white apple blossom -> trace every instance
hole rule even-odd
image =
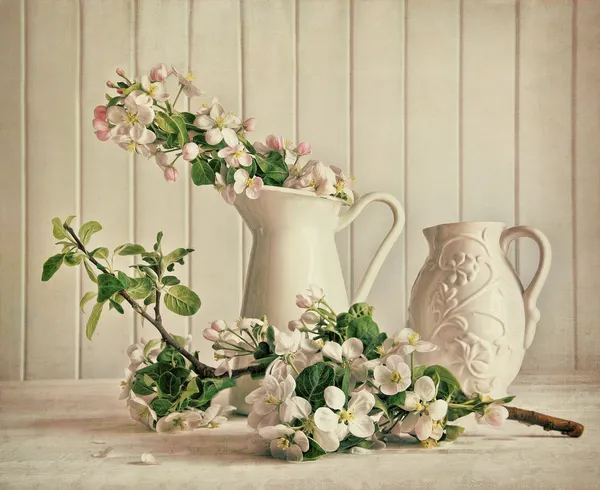
[[[205,93],[200,89],[191,83],[194,78],[190,72],[184,76],[172,65],[172,71],[178,79],[180,84],[183,86],[183,92],[186,96],[191,97],[201,96]]]
[[[152,82],[148,76],[145,75],[141,77],[141,84],[142,88],[148,95],[150,97],[160,102],[164,101],[170,98],[170,94],[163,92],[164,84],[155,82]]]
[[[154,424],[157,420],[157,414],[145,401],[136,395],[132,395],[127,402],[130,411],[130,415],[132,419],[143,424],[152,429],[154,428]]]
[[[158,464],[155,458],[152,453],[147,452],[142,454],[140,459],[142,464],[147,465],[156,465]]]
[[[195,411],[191,410],[188,410],[183,412],[174,412],[158,420],[156,427],[156,431],[160,433],[183,431],[191,431],[198,427],[202,419],[201,415]]]
[[[112,106],[107,109],[107,118],[110,123],[115,125],[112,132],[117,135],[128,134],[133,127],[140,126],[145,127],[154,121],[155,114],[152,108],[152,99],[146,94],[140,91],[134,91],[123,100],[124,107],[117,105]]]
[[[500,428],[509,415],[507,408],[499,404],[493,403],[485,406],[483,415],[476,413],[475,416],[477,423],[482,424],[486,424],[491,426],[495,428]]]
[[[193,142],[188,142],[183,146],[182,151],[182,158],[187,161],[191,161],[195,159],[199,155],[201,151],[199,145]]]
[[[227,184],[226,181],[227,168],[225,165],[221,165],[220,172],[215,174],[215,188],[221,195],[227,204],[232,205],[236,198],[236,193],[233,184]]]
[[[403,358],[397,355],[391,355],[386,360],[384,365],[379,365],[374,368],[374,377],[375,383],[384,395],[393,395],[399,392],[405,391],[411,384],[411,368],[404,362]]]
[[[305,311],[301,316],[301,320],[305,323],[309,325],[315,325],[319,322],[321,318],[319,314],[314,311]]]
[[[283,187],[298,189],[308,188],[313,180],[313,170],[316,160],[310,160],[305,164],[303,165],[298,161],[292,165],[288,165],[289,174],[283,184]]]
[[[218,428],[227,421],[227,417],[236,407],[229,405],[221,406],[223,405],[215,404],[210,406],[207,410],[201,413],[201,419],[199,422],[198,427]]]
[[[436,350],[437,346],[432,343],[420,340],[420,335],[408,327],[403,329],[397,334],[396,338],[400,344],[399,351],[400,355],[407,355],[415,351],[418,352],[431,352]]]
[[[352,176],[348,176],[344,173],[342,169],[336,166],[332,165],[330,167],[334,173],[336,178],[335,188],[336,190],[336,195],[344,194],[350,204],[354,201],[354,196],[353,191],[349,188],[354,179]]]
[[[298,329],[293,332],[289,334],[282,332],[278,332],[275,339],[275,353],[278,355],[282,355],[295,354],[301,349],[302,335]]]
[[[342,390],[334,386],[330,386],[325,389],[324,394],[327,407],[321,407],[316,411],[314,419],[317,427],[326,432],[336,431],[340,441],[342,440],[350,433],[357,437],[365,438],[373,435],[375,429],[373,420],[367,415],[375,405],[375,397],[369,392],[364,390],[354,393],[348,403],[348,409],[344,408],[346,401],[346,396]]]
[[[218,151],[218,157],[223,158],[229,167],[237,167],[242,166],[246,167],[252,165],[252,157],[247,151],[246,147],[241,143],[231,146],[225,147]]]
[[[342,345],[335,342],[329,341],[325,343],[323,349],[322,348],[323,355],[332,359],[338,363],[344,363],[346,360],[351,362],[360,357],[364,348],[362,341],[356,338],[347,339]]]
[[[297,397],[293,395],[296,387],[295,379],[291,376],[287,376],[283,381],[279,381],[273,376],[269,375],[265,375],[261,386],[245,397],[245,402],[254,406],[248,417],[248,425],[253,428],[258,429],[268,426],[276,425],[281,422],[287,423],[297,417],[298,413]]]
[[[285,425],[279,424],[274,426],[265,427],[259,430],[260,436],[271,441],[269,447],[272,456],[279,459],[285,459],[290,462],[299,462],[303,460],[303,453],[309,450],[309,442],[307,436],[301,431],[297,431]]]
[[[233,147],[239,143],[238,138],[234,130],[240,127],[241,123],[240,119],[231,113],[226,113],[220,103],[217,103],[212,105],[209,113],[200,115],[195,119],[195,125],[206,131],[205,137],[206,141],[209,145],[216,145],[224,140],[227,145]]]
[[[123,371],[125,372],[125,380],[121,381],[120,385],[121,389],[121,392],[118,399],[121,400],[129,398],[134,378],[134,372],[127,368]]]
[[[136,125],[130,129],[128,134],[121,134],[115,137],[115,140],[120,147],[128,151],[134,151],[139,154],[145,156],[150,156],[152,152],[152,147],[149,145],[154,142],[156,138],[155,133],[140,125]]]
[[[209,115],[211,110],[215,105],[219,104],[218,99],[217,97],[213,97],[213,98],[210,104],[206,103],[202,103],[200,107],[196,112],[197,116],[194,122],[194,125],[198,126],[198,120],[199,116],[205,115]]]
[[[335,194],[336,190],[335,186],[336,180],[335,174],[331,168],[326,166],[322,162],[316,161],[312,170],[313,177],[311,184],[315,189],[318,196],[326,196]]]
[[[160,63],[155,65],[154,65],[150,72],[150,79],[154,82],[163,82],[171,75],[170,71],[164,63]]]
[[[263,187],[263,180],[257,176],[250,178],[249,173],[243,169],[238,169],[234,174],[234,189],[237,194],[241,194],[245,190],[247,197],[251,199],[255,199],[259,197],[260,192]]]
[[[447,414],[448,404],[445,400],[434,400],[436,395],[436,387],[432,379],[426,375],[416,380],[414,387],[414,392],[406,392],[403,409],[410,412],[406,417],[395,429],[395,433],[409,433],[414,431],[418,439],[422,441],[432,438],[441,437],[439,429],[434,432],[435,423],[443,420]]]

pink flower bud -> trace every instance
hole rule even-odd
[[[117,85],[113,82],[109,80],[109,81],[106,82],[106,86],[109,88],[117,88]]]
[[[92,122],[94,129],[100,131],[106,131],[110,129],[108,124],[106,120],[97,118],[92,121]]]
[[[314,325],[318,323],[320,319],[320,317],[316,312],[312,311],[306,311],[306,312],[302,314],[301,318],[304,322],[305,323],[310,325]]]
[[[178,171],[176,168],[172,167],[167,167],[164,172],[164,177],[167,182],[174,182],[177,180],[178,176]]]
[[[497,404],[489,404],[485,409],[483,418],[486,423],[495,428],[500,428],[508,416],[508,410],[504,406]]]
[[[121,77],[125,77],[125,73],[123,69],[121,68],[117,68],[116,70],[116,74]]]
[[[107,107],[103,105],[98,105],[94,110],[94,117],[101,120],[106,121],[107,117]]]
[[[99,140],[105,142],[103,141],[108,141],[111,137],[111,135],[110,130],[102,131],[101,132],[100,130],[95,132],[96,135]]]
[[[219,337],[219,333],[211,328],[206,328],[203,332],[203,337],[207,340],[212,341],[210,342],[215,342],[217,341]]]
[[[199,148],[197,144],[192,142],[190,142],[185,144],[183,148],[182,155],[183,159],[187,161],[191,161],[193,160],[198,156],[199,152]]]
[[[299,329],[303,328],[303,325],[301,321],[297,320],[293,320],[288,323],[288,329],[293,332],[294,331],[297,329]]]
[[[265,143],[266,142],[267,146],[274,150],[279,151],[283,149],[284,147],[283,139],[274,135],[267,136]]]
[[[310,144],[306,142],[302,142],[295,148],[295,153],[299,156],[307,155],[311,153],[312,149]]]
[[[300,308],[309,308],[313,303],[311,298],[307,296],[303,295],[296,295],[296,305]]]
[[[152,68],[150,72],[150,77],[152,81],[157,82],[163,82],[170,74],[170,73],[167,67],[164,63],[159,63]]]
[[[252,117],[247,119],[246,119],[243,124],[243,127],[245,131],[250,132],[254,130],[256,126],[256,119]]]
[[[116,90],[119,95],[123,95],[124,92],[123,89],[119,88]]]
[[[227,326],[225,321],[221,320],[216,320],[213,322],[212,323],[210,328],[216,331],[216,332],[220,332],[224,330]]]

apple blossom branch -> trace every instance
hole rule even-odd
[[[203,363],[196,357],[179,344],[168,332],[164,327],[162,323],[162,317],[160,311],[160,291],[156,291],[156,303],[154,309],[155,317],[150,316],[139,303],[132,299],[124,289],[118,292],[130,305],[134,311],[140,315],[157,329],[166,343],[172,347],[190,362],[193,367],[194,371],[201,378],[211,378],[216,377],[214,368]],[[90,262],[103,273],[110,274],[110,272],[89,253],[75,232],[70,226],[65,224],[64,228],[74,240],[79,250],[84,253]],[[232,371],[231,377],[236,378],[248,374],[260,374],[265,370],[260,366],[250,366],[247,368]]]

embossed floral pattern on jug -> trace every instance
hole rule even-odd
[[[505,224],[494,222],[474,222],[470,223],[449,223],[425,229],[424,233],[429,243],[429,254],[413,286],[409,310],[409,326],[420,333],[423,338],[438,345],[436,352],[419,354],[419,362],[445,365],[456,375],[467,392],[490,392],[494,396],[503,396],[520,369],[525,352],[532,342],[539,317],[536,301],[548,273],[551,259],[551,250],[547,238],[537,229],[520,226],[507,229]],[[530,237],[540,246],[540,265],[529,287],[525,291],[506,255],[510,241],[520,237]]]

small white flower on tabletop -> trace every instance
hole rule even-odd
[[[152,453],[146,452],[148,453],[143,453],[141,456],[141,463],[145,465],[156,465],[158,464],[155,458]]]
[[[218,151],[218,157],[223,158],[229,167],[239,167],[240,165],[246,167],[250,166],[252,163],[252,157],[247,151],[246,147],[241,143],[231,146],[225,147]]]
[[[127,401],[130,411],[130,415],[133,420],[141,423],[152,429],[154,428],[154,424],[157,420],[157,414],[144,400],[133,394]]]
[[[421,340],[419,334],[409,328],[403,328],[394,338],[400,343],[399,352],[400,355],[407,355],[413,352],[430,352],[434,351],[438,348],[435,344]]]
[[[386,360],[384,365],[379,365],[374,368],[374,377],[376,384],[383,394],[388,395],[393,395],[399,392],[405,391],[411,384],[411,368],[404,362],[403,358],[397,355],[391,355]]]
[[[493,403],[485,407],[483,415],[476,413],[475,416],[476,421],[480,424],[486,424],[491,426],[495,428],[500,428],[508,417],[509,414],[507,408],[499,404]]]
[[[441,436],[441,430],[434,431],[434,427],[436,423],[443,420],[447,414],[448,404],[445,400],[437,400],[433,401],[436,395],[436,387],[432,379],[427,376],[423,376],[416,381],[414,385],[414,392],[406,392],[404,410],[411,412],[406,417],[395,429],[393,433],[409,433],[414,431],[418,439],[422,441],[432,438],[438,440]]]
[[[255,199],[259,197],[260,192],[263,187],[263,180],[257,176],[250,178],[249,173],[243,169],[238,169],[234,175],[234,189],[237,194],[241,194],[245,190],[247,197],[251,199]]]
[[[309,442],[307,436],[302,431],[298,431],[281,424],[274,426],[265,427],[259,430],[260,436],[270,441],[270,451],[272,456],[279,459],[285,459],[290,462],[299,462],[303,460],[303,453],[309,450]]]
[[[202,415],[192,410],[190,410],[183,412],[176,412],[169,414],[169,415],[158,420],[156,427],[156,431],[160,433],[184,431],[191,431],[200,425],[202,419]]]
[[[227,417],[236,407],[227,405],[223,406],[218,404],[214,404],[201,414],[201,419],[197,427],[218,428],[227,421]]]
[[[324,394],[327,407],[322,407],[316,410],[314,421],[317,427],[326,432],[336,431],[340,441],[347,436],[349,432],[358,437],[365,438],[373,435],[375,429],[373,420],[367,415],[375,405],[375,398],[369,391],[360,391],[352,395],[347,409],[344,408],[346,401],[346,396],[342,390],[334,386],[330,386],[325,389]]]

